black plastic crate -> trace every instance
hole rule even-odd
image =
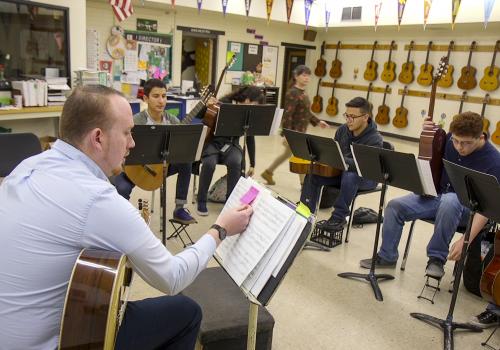
[[[318,222],[317,222],[312,234],[310,240],[326,247],[332,248],[341,244],[342,244],[343,229],[333,232],[324,230],[324,229],[317,226],[322,224],[327,220],[323,220]]]

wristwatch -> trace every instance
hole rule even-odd
[[[227,233],[226,229],[221,226],[217,224],[213,224],[210,228],[212,228],[218,231],[218,235],[220,240],[222,241],[226,238],[227,234]]]

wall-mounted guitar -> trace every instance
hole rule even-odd
[[[383,98],[382,105],[379,106],[377,114],[375,118],[375,122],[378,124],[384,125],[389,123],[390,119],[389,115],[390,111],[390,107],[385,104],[387,94],[389,89],[389,85],[386,85]]]
[[[489,136],[489,131],[490,121],[484,116],[485,114],[486,106],[490,101],[490,95],[488,94],[486,94],[483,100],[482,106],[481,115],[483,122],[483,133],[484,133]]]
[[[406,62],[402,65],[402,69],[398,77],[398,80],[403,84],[410,84],[413,82],[414,78],[414,62],[410,60],[410,55],[414,45],[414,41],[412,40],[409,45],[409,48]]]
[[[500,145],[500,121],[498,122],[497,122],[495,131],[494,132],[491,136],[491,141],[498,145]]]
[[[495,45],[492,61],[490,66],[484,69],[484,75],[480,81],[479,85],[482,90],[487,91],[493,91],[497,89],[499,85],[499,79],[498,81],[500,71],[499,67],[495,66],[496,55],[500,48],[500,40],[498,40]]]
[[[451,87],[453,84],[453,78],[454,66],[450,64],[448,64],[448,68],[446,74],[444,74],[438,82],[438,86],[440,87],[447,88]],[[450,54],[454,47],[454,41],[450,41],[448,48],[447,56],[446,56],[449,63]]]
[[[429,64],[429,56],[431,49],[432,45],[432,41],[429,41],[426,55],[426,59],[425,64],[421,65],[419,74],[417,77],[417,83],[423,86],[430,86],[432,83],[433,78],[432,74],[434,68],[432,64]]]
[[[461,75],[457,81],[457,85],[460,89],[465,90],[470,90],[476,87],[477,83],[475,75],[476,75],[476,68],[471,65],[472,52],[476,49],[476,41],[472,41],[469,51],[469,56],[467,65],[461,69]]]
[[[329,98],[327,107],[326,108],[326,113],[330,116],[336,116],[338,113],[338,100],[334,95],[334,93],[336,85],[337,80],[334,80],[331,97]]]
[[[329,74],[333,79],[337,79],[341,77],[342,73],[342,68],[341,70],[342,62],[338,59],[338,55],[341,44],[341,41],[338,41],[336,51],[335,58],[332,62],[332,65]]]
[[[402,97],[400,107],[397,108],[392,122],[395,127],[400,128],[404,128],[408,125],[408,121],[407,117],[408,115],[408,111],[406,107],[404,107],[404,102],[406,94],[407,96],[408,90],[406,85],[402,93]]]
[[[325,52],[325,42],[324,40],[321,46],[321,52],[320,57],[317,61],[316,67],[314,72],[316,76],[320,77],[324,77],[326,74],[326,61],[323,57]]]
[[[385,82],[389,83],[395,80],[396,76],[395,69],[396,67],[395,62],[391,61],[392,52],[395,46],[395,40],[391,41],[389,55],[388,60],[384,65],[383,71],[381,75],[381,79]]]
[[[374,53],[377,45],[377,41],[374,41],[374,43],[372,49],[371,57],[370,61],[366,64],[366,68],[364,74],[364,79],[368,81],[373,81],[377,79],[377,73],[378,63],[373,60],[374,56]]]
[[[312,105],[311,106],[311,111],[313,111],[315,113],[321,113],[323,109],[323,100],[322,96],[319,95],[319,90],[321,83],[322,79],[320,78],[318,82],[316,96],[314,96]]]
[[[437,192],[440,193],[440,182],[443,164],[442,160],[444,152],[446,140],[446,133],[441,127],[436,127],[430,130],[422,130],[420,137],[418,158],[420,159],[429,161],[432,173],[434,184]],[[432,121],[434,113],[434,108],[436,95],[437,83],[441,76],[446,73],[447,65],[447,57],[442,57],[439,63],[438,69],[432,80],[432,85],[428,110],[428,116]]]

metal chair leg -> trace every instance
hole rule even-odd
[[[410,246],[413,232],[416,220],[413,220],[411,224],[406,245],[400,270],[403,271],[405,270],[406,262],[408,257],[409,251]]]
[[[196,202],[197,184],[197,177],[199,177],[195,174],[193,179],[192,196],[192,204],[194,205]]]
[[[347,228],[345,239],[345,243],[348,243],[348,238],[351,227],[352,227],[353,215],[355,204],[357,198],[357,194],[356,194],[351,204],[349,219],[348,223]]]

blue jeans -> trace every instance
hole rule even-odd
[[[176,184],[176,196],[175,203],[181,205],[186,204],[189,187],[190,179],[191,175],[192,163],[180,163],[178,164],[171,164],[168,166],[167,177],[178,173],[177,183]],[[130,195],[135,185],[127,176],[124,172],[123,172],[116,176],[114,180],[114,184],[116,188],[118,193],[123,197],[128,200],[130,199]]]
[[[419,219],[435,219],[434,232],[427,246],[427,256],[437,258],[444,262],[446,262],[449,251],[449,244],[458,226],[466,226],[469,216],[469,209],[465,207],[460,203],[456,194],[453,192],[442,194],[437,197],[429,197],[411,194],[391,200],[385,208],[383,230],[383,239],[381,247],[379,251],[379,256],[385,260],[393,262],[397,261],[398,257],[398,246],[401,238],[403,226],[406,221],[411,221]]]
[[[136,349],[155,350],[160,349],[177,350],[194,349],[202,318],[202,311],[198,304],[188,297],[180,295],[174,296],[162,296],[160,297],[128,302],[124,318],[118,332],[115,349],[121,350]]]
[[[300,200],[310,208],[311,212],[315,212],[320,193],[322,186],[334,186],[340,189],[340,192],[334,203],[334,209],[332,213],[332,219],[339,221],[345,220],[346,216],[348,216],[350,212],[349,208],[358,190],[369,190],[376,187],[377,183],[371,180],[364,179],[353,172],[343,171],[341,176],[333,177],[325,177],[317,175],[307,175],[305,178]]]

